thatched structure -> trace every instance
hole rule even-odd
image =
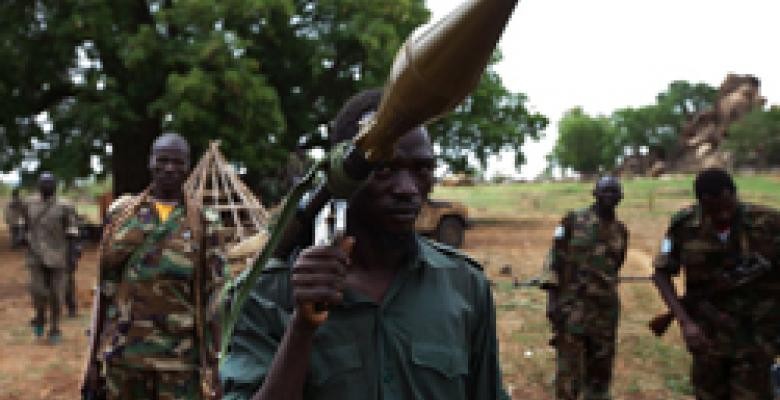
[[[184,194],[194,204],[214,210],[220,214],[223,229],[222,236],[225,242],[224,250],[234,270],[243,267],[257,255],[266,241],[270,215],[257,198],[240,179],[233,165],[226,160],[219,150],[219,141],[212,141],[208,149],[196,165],[184,185]]]

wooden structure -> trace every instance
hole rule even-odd
[[[241,268],[255,258],[266,241],[270,215],[257,198],[240,179],[234,167],[224,157],[219,150],[219,141],[211,141],[207,150],[195,167],[184,185],[184,194],[195,204],[211,209],[219,213],[223,228],[222,236],[225,242],[224,250],[232,266]]]

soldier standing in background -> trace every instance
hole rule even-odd
[[[148,190],[116,207],[112,206],[111,221],[106,225],[99,262],[99,288],[93,313],[92,332],[87,370],[82,391],[85,398],[132,399],[218,399],[217,353],[220,339],[218,299],[223,283],[224,258],[220,254],[219,215],[187,201],[181,187],[189,174],[190,160],[189,144],[180,135],[169,133],[157,138],[152,147],[149,165],[153,179]]]
[[[566,400],[578,400],[582,394],[586,400],[608,400],[615,352],[615,339],[620,307],[617,289],[618,272],[623,264],[627,249],[628,233],[623,223],[616,219],[615,208],[622,199],[622,189],[618,180],[610,175],[598,180],[593,191],[595,202],[592,206],[581,210],[569,212],[555,230],[553,245],[545,267],[547,276],[542,287],[548,291],[548,302],[547,315],[553,327],[555,336],[551,342],[557,349],[556,398]]]
[[[25,240],[24,236],[25,232],[24,209],[24,205],[19,196],[19,188],[14,188],[11,195],[11,199],[7,205],[5,212],[5,221],[8,226],[11,244],[11,248],[14,249],[22,246]]]
[[[78,229],[73,207],[57,201],[55,194],[57,183],[56,178],[49,172],[44,172],[39,176],[38,185],[41,199],[28,201],[24,212],[28,246],[27,263],[30,273],[30,288],[36,315],[31,322],[36,337],[43,336],[46,319],[46,307],[50,309],[50,326],[48,337],[50,343],[55,344],[61,340],[60,322],[61,306],[64,301],[68,278],[68,269],[72,259],[77,252]]]
[[[684,340],[693,357],[691,376],[696,398],[702,400],[770,400],[770,366],[780,344],[780,270],[777,265],[780,249],[780,213],[770,208],[739,202],[734,182],[728,173],[720,169],[707,169],[697,175],[694,186],[697,203],[676,213],[673,217],[654,264],[654,281],[663,299],[680,325]],[[685,298],[679,299],[671,279],[681,271],[685,273]]]

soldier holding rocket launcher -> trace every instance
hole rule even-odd
[[[517,1],[475,0],[466,3],[445,20],[413,35],[400,51],[383,92],[362,93],[349,101],[337,118],[330,139],[338,144],[332,154],[340,154],[328,169],[328,186],[323,190],[348,201],[346,235],[330,246],[297,245],[305,249],[289,264],[277,258],[255,268],[240,286],[226,330],[230,339],[222,368],[225,399],[465,399],[495,399],[505,397],[501,382],[492,292],[479,264],[453,250],[416,236],[413,223],[432,186],[433,152],[424,124],[456,106],[474,88]],[[307,207],[319,208],[328,196],[314,194]],[[265,253],[287,256],[266,248]],[[272,233],[271,248],[277,244]]]

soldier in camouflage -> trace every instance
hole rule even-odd
[[[29,200],[24,206],[24,216],[27,233],[28,250],[27,255],[27,265],[30,272],[30,288],[36,315],[31,322],[36,337],[43,336],[46,320],[46,309],[49,308],[50,314],[48,340],[51,344],[57,344],[62,339],[59,323],[67,285],[69,260],[77,246],[78,228],[73,207],[60,202],[55,196],[57,183],[55,176],[49,172],[42,172],[37,183],[41,198]]]
[[[224,278],[224,259],[220,253],[219,216],[211,210],[201,210],[186,201],[181,189],[190,167],[189,145],[180,135],[164,134],[153,143],[150,159],[152,182],[149,190],[124,203],[121,210],[116,210],[103,238],[99,269],[100,305],[93,320],[93,346],[84,387],[85,395],[96,395],[98,371],[105,381],[105,391],[108,399],[209,399],[218,397],[217,356],[219,337],[219,314],[217,306]]]
[[[557,350],[556,395],[557,399],[572,400],[579,399],[581,395],[588,400],[608,399],[615,352],[615,338],[620,306],[617,289],[617,276],[625,258],[628,236],[625,226],[616,218],[615,209],[622,198],[622,187],[616,178],[608,176],[598,180],[593,191],[595,202],[592,206],[581,210],[569,212],[555,230],[553,246],[547,259],[542,287],[548,291],[548,304],[547,315],[553,327],[554,337],[551,342]]]
[[[771,398],[769,373],[774,355],[778,354],[778,336],[780,332],[780,271],[777,267],[780,250],[780,214],[776,210],[739,201],[735,184],[727,172],[719,169],[707,169],[698,174],[694,184],[697,203],[678,212],[673,217],[655,262],[654,281],[661,295],[680,325],[684,340],[693,357],[691,377],[697,400],[754,400]],[[685,299],[679,299],[671,279],[682,271],[685,275]]]

